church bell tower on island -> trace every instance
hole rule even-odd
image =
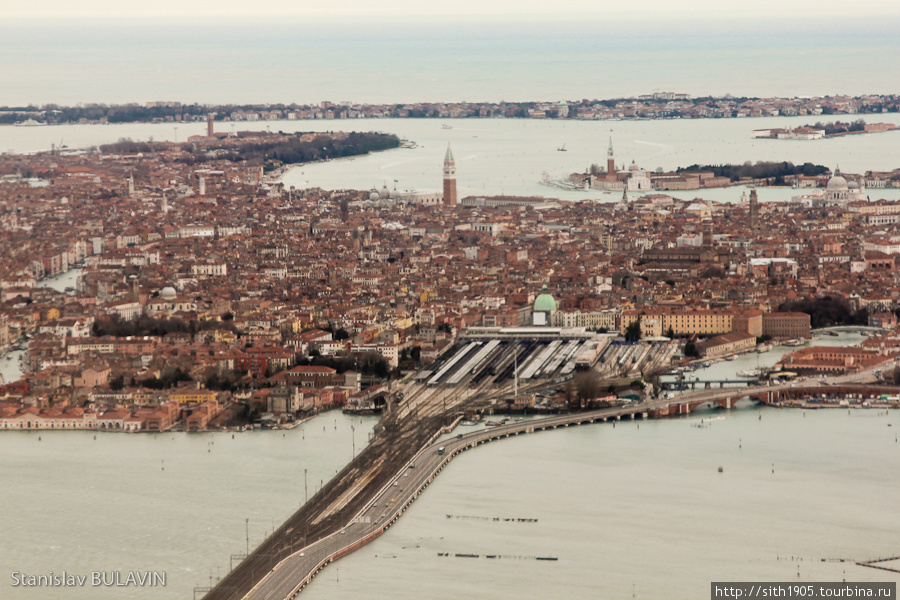
[[[606,179],[611,182],[616,181],[616,173],[612,141],[611,136],[610,138],[609,145],[607,155],[607,170]]]

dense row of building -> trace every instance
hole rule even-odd
[[[602,119],[719,118],[763,117],[896,112],[900,109],[900,97],[895,95],[835,96],[804,98],[736,98],[731,96],[694,98],[684,93],[659,92],[634,98],[524,102],[427,102],[396,104],[364,104],[349,102],[334,103],[327,101],[312,105],[215,106],[185,105],[179,102],[150,102],[143,105],[108,106],[87,105],[79,122],[90,123],[143,119],[160,122],[202,121],[213,111],[217,120],[243,122],[286,120],[380,118],[524,118],[537,119],[554,118],[592,120]],[[3,112],[14,114],[29,124],[58,123],[63,114],[59,109],[45,110],[34,107]],[[124,117],[122,113],[131,113],[131,117]]]
[[[222,140],[207,138],[184,144],[160,143],[144,154],[3,155],[0,162],[0,227],[0,350],[27,343],[23,380],[0,387],[0,428],[37,422],[98,428],[149,430],[178,423],[189,429],[216,425],[240,413],[298,416],[383,391],[392,369],[424,366],[452,346],[457,331],[470,326],[552,325],[624,332],[638,318],[644,336],[692,336],[715,341],[703,348],[711,354],[737,351],[757,337],[795,338],[809,336],[810,316],[780,309],[786,302],[831,297],[850,310],[888,324],[900,296],[894,260],[900,248],[897,220],[872,220],[900,215],[898,203],[856,200],[828,205],[764,202],[756,195],[728,203],[684,202],[660,193],[612,203],[548,201],[544,198],[455,198],[453,153],[446,156],[444,194],[431,204],[365,190],[294,190],[263,177],[261,165],[233,161],[217,149]],[[84,266],[75,289],[65,294],[36,284],[75,266]],[[177,405],[174,420],[160,421],[154,411]]]

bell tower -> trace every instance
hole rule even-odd
[[[455,161],[450,146],[449,141],[443,165],[443,203],[448,206],[456,206],[458,203],[456,181],[456,176]]]
[[[759,203],[756,188],[752,189],[750,194],[749,205],[750,227],[753,232],[757,232],[759,229]]]
[[[612,141],[610,137],[609,145],[607,155],[607,180],[612,181],[616,180],[616,171],[614,161],[614,157]]]

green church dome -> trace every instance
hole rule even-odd
[[[542,288],[542,292],[535,300],[533,311],[536,312],[549,312],[557,309],[557,301],[547,291],[547,287],[545,284]]]

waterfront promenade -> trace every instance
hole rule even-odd
[[[461,435],[446,441],[429,443],[396,468],[389,478],[381,478],[379,487],[366,486],[367,493],[361,493],[351,500],[356,512],[340,511],[347,519],[339,523],[332,519],[333,530],[313,543],[301,547],[289,541],[297,522],[294,518],[263,544],[270,552],[255,551],[248,563],[254,565],[248,574],[243,564],[224,579],[205,598],[287,599],[294,596],[326,565],[352,552],[385,532],[454,456],[487,442],[543,430],[623,419],[663,417],[669,415],[687,415],[703,404],[714,404],[728,409],[744,397],[768,404],[788,403],[801,398],[827,394],[851,394],[877,397],[882,394],[897,394],[900,388],[868,385],[844,379],[837,385],[827,385],[817,381],[742,389],[705,390],[681,395],[674,399],[661,399],[629,405],[520,421]],[[306,523],[318,524],[321,518],[305,506],[298,514],[305,513]],[[346,479],[347,474],[343,473],[326,487]],[[243,587],[248,580],[252,580],[252,587]]]

